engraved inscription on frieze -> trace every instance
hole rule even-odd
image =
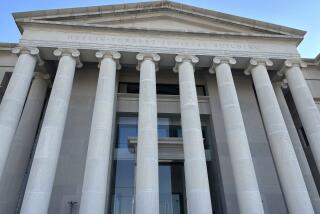
[[[197,40],[193,38],[192,39],[184,38],[169,38],[159,37],[155,38],[149,37],[143,37],[143,38],[135,36],[125,37],[117,35],[118,36],[110,35],[86,35],[74,33],[67,34],[67,40],[71,42],[100,43],[111,44],[121,46],[133,46],[164,47],[173,48],[171,47],[184,48],[195,48],[202,49],[202,48],[206,49],[208,48],[230,50],[243,50],[248,51],[252,50],[256,51],[261,48],[255,44],[241,43],[229,41],[223,42],[225,41],[209,40]]]

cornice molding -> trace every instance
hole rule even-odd
[[[21,26],[25,24],[31,25],[46,26],[50,25],[59,27],[57,28],[66,27],[74,28],[76,27],[80,28],[97,29],[102,29],[112,31],[110,30],[118,31],[141,32],[151,32],[156,33],[160,32],[180,34],[200,35],[215,36],[241,37],[246,38],[244,37],[255,38],[274,38],[292,40],[298,40],[298,44],[305,37],[297,35],[283,34],[253,33],[231,32],[212,32],[192,31],[186,30],[188,31],[166,30],[162,30],[142,28],[122,27],[117,27],[109,26],[98,24],[92,24],[74,23],[57,21],[35,20],[24,20],[16,22]]]
[[[295,29],[287,27],[269,23],[246,18],[223,13],[201,8],[196,7],[189,5],[177,3],[169,1],[154,1],[152,2],[148,2],[125,4],[112,5],[104,6],[88,7],[67,9],[47,10],[43,11],[25,12],[13,13],[16,22],[22,20],[49,19],[62,18],[66,18],[70,17],[73,18],[77,16],[101,16],[105,14],[113,14],[125,12],[130,12],[137,11],[139,14],[143,11],[148,11],[156,9],[168,9],[179,13],[183,13],[190,14],[210,19],[214,21],[218,21],[223,23],[227,23],[234,24],[253,29],[257,29],[259,31],[267,31],[287,35],[294,35],[304,37],[305,31]]]

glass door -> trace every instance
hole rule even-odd
[[[160,214],[182,214],[186,213],[186,199],[184,179],[184,170],[182,162],[172,162],[168,163],[160,162],[159,165],[159,190]]]

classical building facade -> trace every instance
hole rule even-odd
[[[7,214],[160,214],[237,214],[286,213],[299,214],[320,213],[320,115],[319,111],[320,93],[320,58],[302,60],[296,48],[305,36],[304,31],[167,1],[141,3],[16,13],[12,14],[22,35],[18,44],[0,43],[0,213]]]

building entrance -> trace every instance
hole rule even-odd
[[[186,213],[186,198],[184,178],[184,170],[182,162],[169,162],[171,163],[160,162],[159,165],[159,205],[161,214],[182,214]]]

